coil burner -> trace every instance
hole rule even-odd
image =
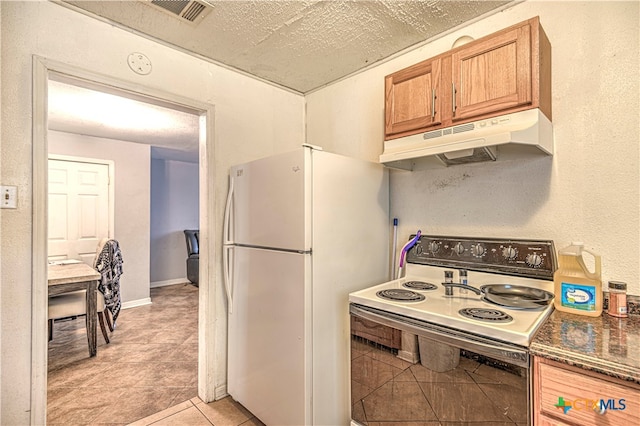
[[[413,290],[423,291],[436,290],[437,288],[438,287],[434,284],[420,281],[410,281],[403,283],[403,287]]]
[[[407,302],[417,302],[425,300],[425,296],[421,294],[417,293],[413,291],[401,289],[386,289],[386,290],[377,291],[376,295],[381,298],[394,301]]]
[[[513,321],[513,317],[502,311],[496,309],[476,308],[465,308],[458,311],[460,315],[467,318],[482,321],[496,323],[507,323]]]

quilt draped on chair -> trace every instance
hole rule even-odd
[[[106,309],[107,307],[112,315],[114,326],[121,307],[121,300],[119,279],[123,272],[123,259],[119,244],[116,240],[108,240],[104,245],[97,257],[95,268],[101,275],[101,279],[97,289],[104,295]]]

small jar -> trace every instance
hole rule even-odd
[[[619,317],[623,318],[628,316],[627,313],[627,299],[626,294],[627,284],[623,282],[619,281],[609,281],[608,285],[609,289],[609,300],[608,313],[610,316]]]
[[[453,282],[453,271],[444,271],[444,279],[445,279],[444,283],[448,284],[452,284]],[[445,296],[453,296],[453,288],[449,286],[445,286]]]
[[[448,283],[453,283],[453,271],[444,271],[444,275],[445,281],[443,282]]]
[[[467,271],[463,269],[459,271],[459,283],[463,285],[468,285],[467,272]],[[460,289],[460,294],[467,294],[468,291],[465,289]]]

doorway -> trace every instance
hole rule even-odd
[[[32,373],[31,424],[42,424],[46,422],[47,356],[47,317],[46,313],[47,299],[46,279],[47,275],[47,157],[48,153],[47,96],[48,83],[50,79],[63,79],[134,99],[141,99],[150,103],[193,112],[199,116],[200,218],[200,272],[198,334],[198,396],[206,402],[213,401],[216,397],[215,373],[218,367],[215,362],[215,326],[214,309],[216,297],[215,276],[211,261],[216,255],[214,240],[216,202],[213,196],[215,178],[214,171],[213,106],[131,82],[114,79],[43,58],[34,57],[33,94],[33,206],[33,282],[42,284],[34,287],[32,305]]]

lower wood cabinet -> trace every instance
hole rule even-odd
[[[540,426],[557,425],[578,426],[601,425],[640,425],[640,385],[618,379],[538,357],[534,357],[533,382],[533,425]],[[603,414],[598,413],[593,407],[605,408]]]

